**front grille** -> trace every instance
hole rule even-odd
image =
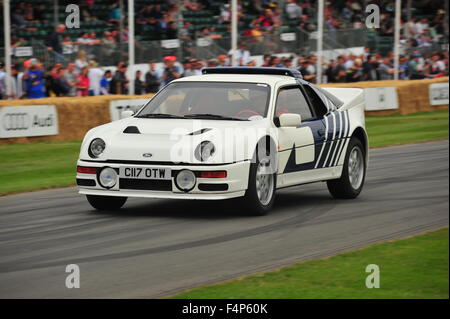
[[[119,181],[119,188],[122,189],[146,190],[163,191],[172,191],[172,184],[171,180],[156,180],[134,179],[129,179],[121,178]]]

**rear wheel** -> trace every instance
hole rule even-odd
[[[366,170],[365,152],[361,142],[358,138],[352,137],[348,146],[341,176],[341,178],[327,181],[328,190],[334,198],[347,199],[356,198],[362,190],[365,178]]]
[[[127,201],[127,197],[106,196],[92,195],[86,195],[88,201],[92,207],[98,210],[117,210],[121,208],[125,203]]]

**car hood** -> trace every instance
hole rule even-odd
[[[265,134],[269,125],[268,118],[256,121],[232,121],[188,119],[146,119],[133,117],[113,122],[91,129],[84,138],[80,154],[80,159],[107,161],[140,161],[186,163],[209,163],[230,163],[251,158],[257,139]],[[199,161],[194,155],[195,150],[202,141],[211,141],[215,147],[215,155],[205,162]],[[102,138],[105,142],[106,148],[103,154],[97,159],[93,159],[89,156],[88,149],[91,142],[94,138]],[[250,136],[249,140],[245,136]]]

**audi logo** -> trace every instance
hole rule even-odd
[[[3,117],[3,128],[7,131],[23,130],[27,130],[30,126],[30,116],[26,113],[6,113]]]

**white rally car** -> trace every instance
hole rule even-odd
[[[363,187],[368,159],[368,140],[365,128],[364,99],[362,89],[340,88],[320,88],[303,80],[299,72],[292,69],[272,68],[223,67],[203,69],[203,75],[186,77],[173,81],[154,96],[135,114],[130,111],[123,111],[122,119],[91,129],[84,138],[77,164],[77,182],[80,194],[85,194],[90,204],[97,209],[120,209],[129,197],[211,200],[236,199],[244,210],[256,214],[264,214],[273,206],[276,190],[286,187],[325,180],[332,196],[336,198],[356,198]]]

